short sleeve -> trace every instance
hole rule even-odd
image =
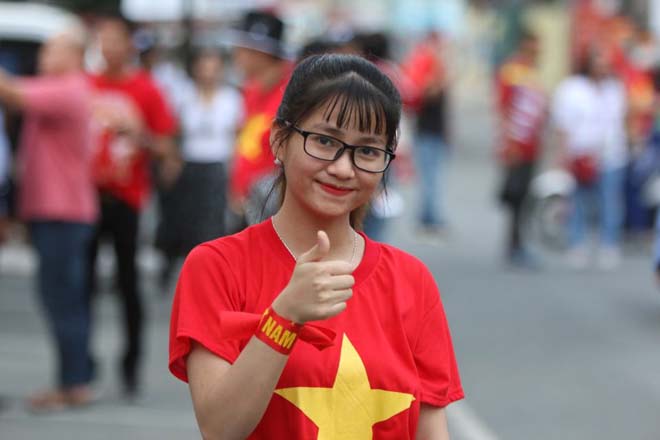
[[[499,113],[505,114],[508,110],[512,100],[513,96],[514,85],[511,78],[514,74],[510,73],[513,67],[509,64],[505,64],[498,72],[496,79],[496,86],[497,98],[496,103]]]
[[[454,401],[462,399],[464,395],[460,379],[449,328],[438,289],[430,272],[425,268],[423,279],[424,310],[420,324],[418,336],[414,348],[414,357],[421,384],[421,402],[438,407],[444,407]]]
[[[186,358],[191,349],[191,341],[194,340],[216,355],[233,364],[240,352],[240,341],[223,339],[219,332],[220,313],[224,311],[240,311],[242,306],[238,293],[238,289],[226,257],[217,247],[210,244],[202,244],[193,249],[185,260],[177,285],[173,304],[170,324],[169,363],[170,371],[178,378],[187,382]]]
[[[145,116],[147,125],[153,134],[161,136],[169,136],[174,134],[177,128],[175,118],[172,110],[159,89],[151,82],[149,82],[147,103],[148,101],[148,109]]]
[[[28,112],[52,116],[56,115],[61,116],[69,114],[80,106],[80,100],[75,98],[79,96],[76,90],[72,87],[74,83],[67,80],[59,80],[51,78],[30,78],[26,79],[21,79],[18,83],[24,98],[25,107]]]

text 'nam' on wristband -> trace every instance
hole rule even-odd
[[[278,352],[287,355],[291,352],[295,343],[298,338],[298,334],[302,326],[286,319],[280,316],[269,306],[264,312],[255,333],[256,337]]]

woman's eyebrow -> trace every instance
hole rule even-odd
[[[340,137],[344,135],[343,131],[331,125],[322,123],[318,123],[311,126],[312,129],[321,130],[333,136]],[[383,140],[376,137],[367,135],[359,138],[358,144],[380,144]]]
[[[312,125],[311,129],[321,130],[326,132],[332,135],[334,135],[338,136],[343,134],[342,130],[339,129],[329,124],[322,123],[318,123],[313,125]]]

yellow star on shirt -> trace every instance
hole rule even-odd
[[[410,407],[414,397],[410,394],[371,388],[365,367],[358,353],[344,333],[339,364],[333,388],[307,387],[296,387],[279,389],[274,392],[299,408],[318,428],[318,440],[355,440],[372,439],[372,426],[376,423],[386,420]]]

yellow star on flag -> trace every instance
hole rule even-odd
[[[410,394],[371,388],[365,367],[358,353],[346,335],[344,333],[339,364],[333,388],[307,387],[296,387],[279,389],[274,392],[283,397],[301,410],[318,428],[318,440],[355,440],[372,439],[372,426],[393,416],[409,408],[415,397]]]

